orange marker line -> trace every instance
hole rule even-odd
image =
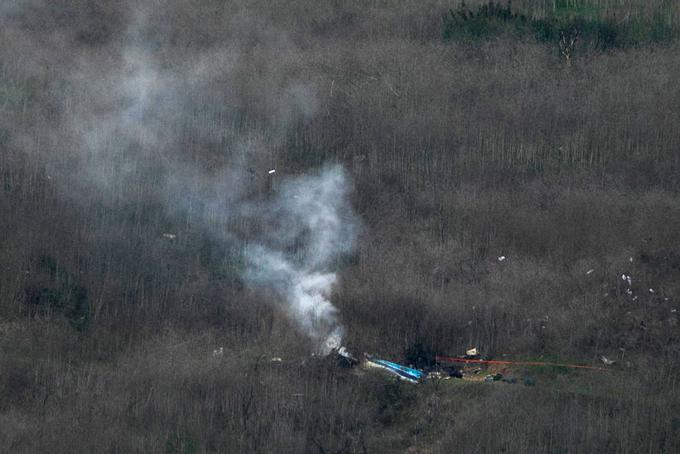
[[[574,365],[544,362],[513,361],[487,360],[481,360],[461,358],[455,358],[439,356],[435,357],[436,362],[446,362],[469,363],[504,365],[527,366],[552,366],[572,368],[605,371],[609,371],[611,370],[599,367],[583,365]]]

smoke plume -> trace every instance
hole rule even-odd
[[[247,254],[248,264],[245,278],[252,285],[267,287],[275,291],[286,304],[288,313],[317,346],[318,353],[325,354],[342,345],[343,329],[338,320],[337,310],[330,300],[330,295],[337,278],[334,267],[338,260],[353,248],[357,229],[357,222],[348,200],[348,183],[346,174],[339,165],[325,169],[315,175],[302,177],[285,183],[276,199],[265,207],[265,212],[261,214],[261,219],[266,225],[264,242],[250,247]]]
[[[145,241],[156,236],[175,239],[207,234],[216,243],[247,251],[247,266],[241,277],[250,285],[271,290],[286,304],[287,312],[323,351],[339,345],[342,334],[336,309],[328,298],[337,279],[333,266],[353,245],[357,225],[348,202],[349,180],[338,165],[277,185],[281,172],[271,177],[266,172],[287,159],[277,156],[292,127],[312,120],[320,108],[317,83],[299,71],[299,46],[265,17],[250,14],[248,9],[226,1],[209,16],[196,14],[195,4],[183,0],[151,1],[93,2],[90,10],[71,2],[36,0],[14,0],[0,4],[1,35],[11,46],[0,46],[0,60],[14,62],[0,68],[17,81],[47,80],[40,90],[17,84],[16,93],[35,93],[32,104],[20,98],[16,103],[21,115],[10,116],[13,146],[43,166],[58,197],[81,204],[83,208],[106,206],[108,211],[124,212],[132,207],[161,214],[144,228]],[[262,194],[274,194],[270,202]],[[197,33],[207,27],[213,32]]]

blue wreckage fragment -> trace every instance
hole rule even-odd
[[[369,357],[368,356],[367,361],[376,366],[384,369],[400,378],[414,383],[418,383],[424,378],[425,374],[419,370],[407,367],[390,361]]]

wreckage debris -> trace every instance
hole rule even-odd
[[[503,375],[499,373],[495,373],[497,374],[491,374],[486,376],[484,379],[485,382],[491,382],[500,381],[503,379]]]
[[[446,373],[450,377],[452,377],[462,379],[464,374],[463,373],[462,369],[458,367],[446,366],[440,368],[442,372]]]
[[[465,357],[452,358],[439,356],[434,357],[436,365],[432,368],[421,370],[376,357],[366,353],[362,362],[355,358],[344,346],[332,351],[326,358],[335,362],[336,366],[346,368],[353,368],[361,363],[364,367],[381,369],[401,380],[416,384],[429,380],[436,381],[454,378],[480,382],[501,382],[509,384],[518,384],[518,378],[506,375],[508,368],[498,366],[555,366],[607,371],[611,369],[584,365],[574,365],[543,362],[521,361],[502,361],[469,358],[473,356],[479,358],[479,351],[475,348],[467,349]],[[536,386],[536,380],[531,377],[525,377],[522,382],[527,386]],[[491,366],[489,368],[475,367],[469,365]],[[611,364],[603,360],[607,358],[603,357],[600,359],[607,365]],[[483,369],[487,371],[487,375],[482,374]]]
[[[349,351],[346,347],[342,346],[337,350],[338,355],[353,361],[354,362],[358,362],[358,361]]]
[[[418,383],[425,378],[425,374],[421,371],[389,361],[376,358],[370,355],[366,355],[366,364],[370,367],[375,367],[383,369],[394,375],[398,378],[413,383]]]
[[[608,366],[611,365],[615,364],[616,362],[615,360],[611,360],[605,357],[606,356],[601,356],[601,358],[600,358],[603,363]]]
[[[355,366],[359,364],[359,360],[355,357],[343,346],[335,351],[338,366],[347,368]]]
[[[433,371],[428,373],[426,378],[430,380],[438,380],[451,378],[447,376],[447,375],[440,371]]]
[[[478,352],[477,348],[473,348],[466,350],[466,355],[464,356],[471,358],[475,358],[479,356],[479,352]]]

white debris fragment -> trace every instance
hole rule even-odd
[[[282,362],[282,358],[278,357],[272,357],[271,360],[271,362]]]
[[[212,355],[214,357],[219,357],[223,356],[224,352],[224,347],[221,347],[218,349],[213,350]]]
[[[439,380],[444,379],[444,374],[440,372],[436,371],[434,371],[429,373],[428,372],[427,378],[433,380]]]
[[[633,293],[631,289],[629,287],[626,291],[626,292],[628,295],[632,295]]]
[[[632,263],[633,261],[633,257],[629,257],[629,262]]]
[[[638,298],[639,297],[635,296],[631,299],[634,301],[638,299]]]
[[[677,309],[673,308],[672,310],[671,308],[671,313],[676,313],[677,311]]]
[[[586,273],[586,275],[589,275],[593,273],[594,271],[594,269],[589,269]]]
[[[176,234],[168,233],[163,233],[163,235],[162,236],[167,239],[172,240],[176,239]]]
[[[629,286],[632,285],[632,279],[630,275],[622,274],[621,278],[628,283]]]
[[[506,256],[499,256],[498,259],[499,262],[501,262],[505,260],[506,260]]]
[[[609,359],[604,356],[600,356],[602,357],[600,358],[603,363],[608,366],[611,365],[615,364],[616,361],[612,360]]]
[[[654,289],[653,288],[649,288],[649,293],[653,293],[651,294],[655,293]]]
[[[276,169],[272,169],[268,171],[268,174],[274,174],[276,173]]]
[[[467,350],[466,351],[466,355],[469,356],[476,356],[479,354],[477,348],[472,348]]]

